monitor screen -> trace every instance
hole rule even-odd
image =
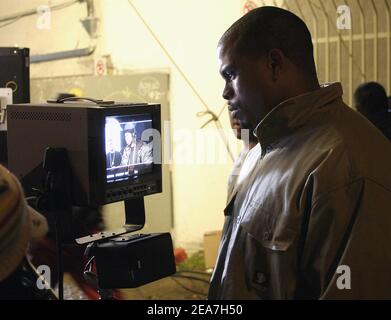
[[[105,141],[106,163],[106,179],[107,183],[117,182],[127,180],[136,180],[141,175],[152,172],[153,166],[153,139],[150,133],[153,127],[152,118],[152,114],[137,114],[139,115],[111,116],[105,117]]]

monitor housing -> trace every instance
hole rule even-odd
[[[32,195],[34,189],[42,189],[45,175],[42,164],[46,148],[66,148],[72,171],[72,196],[74,205],[101,205],[129,199],[139,198],[162,191],[162,175],[161,160],[162,156],[160,104],[132,103],[93,104],[79,101],[75,102],[34,104],[15,104],[7,106],[8,146],[8,167],[21,181],[27,196]]]

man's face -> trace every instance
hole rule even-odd
[[[125,140],[127,145],[130,145],[132,143],[133,139],[133,135],[129,132],[125,132]]]
[[[222,98],[227,99],[232,118],[239,120],[243,123],[250,123],[254,129],[267,113],[274,107],[273,102],[273,93],[271,71],[267,66],[266,59],[261,57],[256,59],[238,55],[235,51],[233,40],[219,45],[218,50],[218,57],[220,73],[225,81],[225,85]]]

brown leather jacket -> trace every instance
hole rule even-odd
[[[209,299],[358,299],[391,298],[391,209],[391,143],[368,121],[343,103],[341,84],[324,85],[318,90],[288,100],[275,107],[261,122],[255,130],[261,146],[257,163],[243,164],[253,166],[248,176],[236,187],[225,210],[226,218],[216,266],[211,282]]]

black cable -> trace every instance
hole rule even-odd
[[[204,279],[199,278],[191,276],[178,275],[174,274],[176,275],[172,275],[171,277],[179,278],[183,278],[186,279],[199,281],[205,283],[209,285],[210,282]]]
[[[205,275],[211,276],[211,273],[199,271],[187,270],[179,270],[181,271],[177,271],[177,273],[191,273]]]
[[[175,282],[184,289],[192,293],[203,296],[205,296],[208,294],[200,292],[189,288],[184,285],[179,281],[173,277],[171,277],[174,282]]]

